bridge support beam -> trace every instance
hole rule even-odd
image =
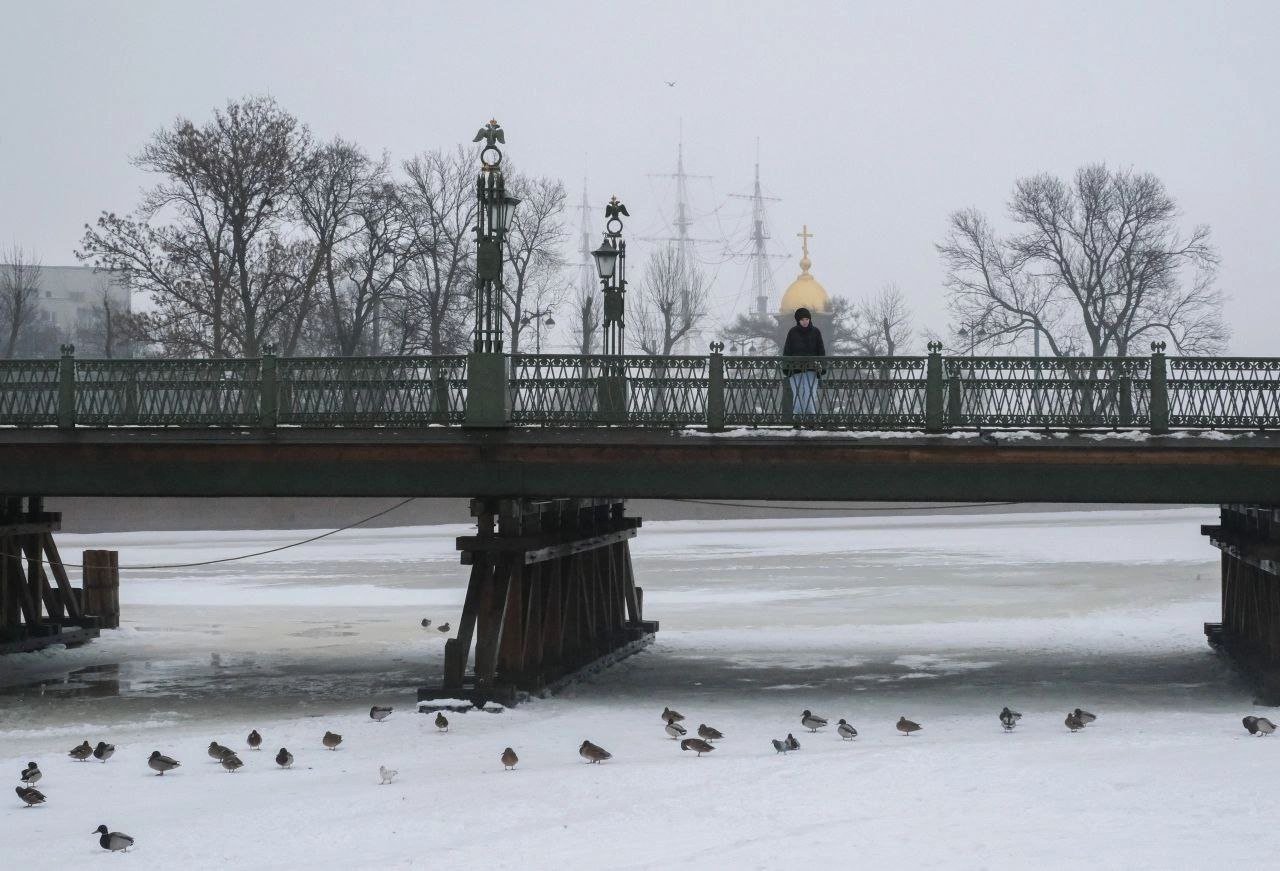
[[[478,499],[471,501],[478,534],[457,539],[462,563],[472,568],[456,636],[446,642],[442,685],[419,690],[419,699],[465,698],[478,705],[491,700],[511,705],[524,694],[545,692],[583,669],[615,661],[649,642],[659,625],[643,619],[643,592],[635,583],[628,543],[637,534],[641,520],[625,516],[625,501],[618,499],[561,498],[557,499]]]
[[[1201,527],[1202,531],[1221,552],[1222,580],[1222,622],[1205,624],[1205,632],[1210,644],[1226,653],[1257,686],[1260,704],[1280,705],[1280,507],[1236,504],[1222,504],[1220,524]]]
[[[61,514],[43,511],[43,498],[0,496],[0,653],[32,651],[54,644],[76,646],[98,636],[99,620],[83,612],[82,589],[72,587],[52,535],[60,529]]]

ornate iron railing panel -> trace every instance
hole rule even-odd
[[[80,424],[103,426],[136,425],[151,426],[254,426],[260,421],[259,398],[260,361],[256,359],[215,359],[171,360],[130,359],[126,360],[75,360],[75,421]]]
[[[724,358],[725,425],[775,425],[800,424],[835,428],[867,429],[898,429],[923,427],[926,418],[926,357],[832,357],[803,360],[795,358],[729,356]],[[796,404],[790,374],[812,370],[819,374],[813,398],[813,413]]]
[[[1170,427],[1269,428],[1280,427],[1280,358],[1209,358],[1171,357],[1166,360]]]
[[[708,357],[611,356],[545,355],[515,355],[511,360],[512,422],[562,425],[615,424],[678,426],[706,423],[708,382]]]
[[[305,426],[364,425],[420,425],[460,423],[465,419],[467,358],[461,355],[444,356],[342,358],[282,358],[277,361],[279,423]]]
[[[1121,427],[1143,428],[1150,424],[1151,359],[1147,358],[1020,358],[972,357],[944,359],[947,426],[953,428],[989,427],[1072,428]]]
[[[50,425],[58,423],[58,404],[60,365],[58,361],[36,360],[0,360],[0,425],[13,426],[29,426]]]

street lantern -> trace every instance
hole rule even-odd
[[[487,206],[488,210],[488,224],[493,231],[505,234],[509,229],[516,206],[522,201],[518,198],[505,193],[500,196],[493,197]]]
[[[606,282],[613,278],[615,273],[620,252],[611,239],[606,238],[598,249],[591,252],[595,259],[599,277]]]
[[[549,313],[544,323],[545,326],[549,328],[554,327],[556,323],[553,317]]]

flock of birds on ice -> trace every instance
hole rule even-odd
[[[696,737],[689,737],[684,715],[665,706],[661,716],[666,734],[678,740],[681,751],[693,750],[698,757],[716,750],[714,742],[725,737],[720,731],[705,724],[698,725]],[[43,804],[47,798],[35,785],[44,777],[37,762],[33,761],[19,774],[23,785],[16,787],[17,796],[28,808]],[[99,740],[96,746],[86,740],[69,751],[68,756],[83,763],[91,757],[105,763],[115,754],[115,746]],[[100,847],[109,851],[127,851],[135,842],[133,837],[101,825],[92,834],[98,834]],[[236,751],[211,740],[206,753],[230,774],[245,766]],[[1072,732],[1078,732],[1098,719],[1095,715],[1079,707],[1067,713],[1063,724]],[[588,764],[599,764],[612,758],[611,752],[585,739],[577,752]],[[1275,733],[1276,725],[1267,717],[1245,716],[1242,723],[1251,735],[1264,737]],[[148,766],[160,776],[181,766],[181,762],[156,750],[147,758]],[[829,726],[829,720],[805,709],[799,721],[811,734]],[[1004,732],[1013,732],[1023,715],[1006,706],[998,714]],[[789,732],[784,739],[771,739],[775,752],[784,754],[800,749],[800,742]],[[895,728],[907,738],[924,727],[919,723],[900,716]],[[842,718],[837,721],[836,732],[842,740],[853,741],[858,735],[856,728]],[[325,750],[335,751],[342,744],[343,736],[327,730],[320,741]],[[506,747],[499,758],[505,770],[513,770],[520,761],[512,747]],[[274,758],[277,766],[287,769],[294,764],[294,754],[282,746]],[[393,711],[392,706],[371,706],[369,717],[376,722],[384,721]],[[248,734],[246,742],[250,750],[258,751],[264,740],[255,728]],[[393,782],[398,772],[379,765],[380,784]],[[433,724],[442,732],[448,732],[449,720],[438,710]]]

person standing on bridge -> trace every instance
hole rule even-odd
[[[816,415],[818,379],[822,371],[819,361],[809,360],[784,362],[783,371],[788,376],[792,394],[793,416],[798,419],[803,415]],[[825,356],[825,348],[820,330],[812,324],[811,314],[808,309],[802,307],[795,311],[796,326],[792,327],[787,334],[782,353],[784,357],[812,358]],[[797,419],[795,425],[798,429],[801,424]]]

